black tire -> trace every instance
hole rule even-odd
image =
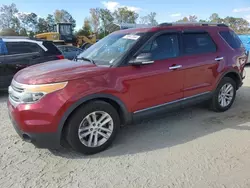
[[[94,101],[83,105],[78,108],[70,118],[68,122],[67,121],[66,137],[67,141],[73,149],[86,155],[93,154],[100,152],[108,148],[112,143],[120,127],[120,119],[118,113],[114,107],[108,103],[103,101]],[[82,121],[86,116],[95,111],[103,111],[109,114],[113,120],[113,131],[107,141],[102,145],[95,147],[89,147],[84,145],[80,140],[78,134],[79,125],[80,125]]]
[[[215,91],[211,100],[210,107],[210,109],[216,112],[223,112],[228,110],[232,105],[235,99],[236,95],[236,83],[232,78],[228,77],[224,77],[221,81],[217,87],[217,89]],[[219,100],[219,95],[221,88],[226,84],[231,84],[233,87],[233,97],[231,101],[228,105],[224,107],[220,105]]]

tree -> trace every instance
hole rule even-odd
[[[18,13],[18,9],[17,9],[15,4],[13,2],[12,4],[8,6],[9,5],[2,5],[0,8],[0,29],[10,28],[15,29],[16,29],[17,23],[17,18],[16,14]]]
[[[38,16],[34,13],[19,13],[18,16],[21,21],[22,24],[21,24],[23,28],[24,28],[28,31],[33,31],[35,32],[37,28],[38,20]]]
[[[148,24],[148,17],[146,16],[142,16],[144,17],[140,17],[140,19],[139,23],[142,24]]]
[[[147,15],[149,24],[154,26],[157,25],[158,25],[158,24],[155,18],[156,17],[156,13],[155,12],[151,12],[151,13]]]
[[[20,36],[28,36],[27,32],[25,28],[21,28],[20,31],[19,35],[20,33]]]
[[[113,17],[111,12],[107,9],[101,9],[99,10],[100,14],[99,17],[100,15],[101,24],[103,28],[104,37],[106,34],[106,29],[108,25],[109,24],[113,22],[114,21],[114,17]]]
[[[85,18],[83,27],[81,27],[83,28],[79,30],[76,34],[76,35],[80,36],[80,35],[84,36],[88,36],[92,33],[90,24],[90,20],[86,18]]]
[[[126,7],[122,7],[115,10],[115,12],[113,14],[114,17],[116,22],[120,24],[123,23],[136,23],[137,18],[138,20],[139,15],[135,12],[130,10]]]
[[[152,12],[146,16],[142,17],[141,18],[140,23],[143,24],[148,24],[153,26],[158,25],[158,24],[155,18],[156,17],[156,13],[154,12]]]
[[[21,26],[20,20],[16,17],[14,17],[12,21],[12,27],[10,27],[16,31],[16,32],[20,32]]]
[[[213,13],[209,18],[210,22],[217,23],[223,23],[223,19],[219,17],[220,16],[216,13]]]
[[[99,21],[100,12],[98,8],[93,8],[91,9],[90,10],[91,19],[90,20],[94,33],[97,33],[100,26],[100,19]]]
[[[48,32],[50,32],[54,31],[55,19],[53,15],[52,14],[48,14],[47,18],[46,19],[47,24],[48,28],[48,30],[47,28]]]
[[[189,22],[189,19],[186,17],[183,18],[183,19],[176,21],[179,22]]]
[[[219,20],[220,19],[218,14],[217,13],[213,13],[209,18],[211,22],[216,22],[216,24]]]
[[[235,32],[240,33],[244,33],[248,32],[249,28],[249,22],[246,20],[242,18],[238,18],[230,17],[229,16],[223,19],[223,23],[224,23],[231,27]]]
[[[197,16],[195,15],[190,15],[189,18],[189,22],[197,22]]]
[[[55,24],[56,23],[64,23],[62,22],[70,23],[72,24],[72,28],[74,29],[76,25],[76,21],[75,20],[70,13],[65,10],[61,9],[63,10],[56,10],[54,13]]]
[[[38,20],[37,27],[37,33],[40,33],[49,32],[49,29],[47,21],[43,18],[39,18]]]
[[[204,22],[202,23],[207,22],[209,21],[206,20],[200,19],[199,22]]]
[[[197,18],[198,19],[196,15],[189,15],[188,19],[187,17],[184,17],[183,19],[176,21],[179,22],[197,22]]]

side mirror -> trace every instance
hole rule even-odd
[[[135,58],[129,61],[129,64],[134,65],[143,65],[150,64],[154,63],[152,56],[152,54],[150,53],[142,53],[140,54]]]

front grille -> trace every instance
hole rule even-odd
[[[13,80],[11,84],[11,86],[9,86],[9,99],[12,105],[15,106],[16,106],[21,103],[20,99],[24,91],[24,89],[21,84],[20,84]]]
[[[13,84],[11,85],[13,90],[17,92],[21,93],[25,90],[23,88],[19,88],[17,87]]]

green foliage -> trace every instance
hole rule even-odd
[[[38,20],[37,27],[37,33],[40,33],[49,32],[49,29],[47,21],[43,18],[39,18]]]
[[[28,31],[36,31],[36,29],[38,22],[38,16],[34,13],[20,13],[19,12],[18,17],[22,24],[21,23],[22,28],[24,28]]]
[[[56,10],[54,13],[54,17],[55,23],[71,23],[72,25],[73,30],[76,26],[76,22],[75,20],[70,13],[65,10],[61,9],[63,10]]]
[[[223,23],[227,25],[233,29],[237,34],[241,34],[250,33],[250,25],[248,21],[242,18],[228,17],[230,16],[228,16],[224,18],[218,17],[220,16],[216,13],[213,13],[209,18],[209,20],[199,20],[199,22],[206,22],[219,23]],[[176,21],[179,22],[196,22],[197,18],[194,14],[193,16],[185,17],[183,19]]]
[[[17,21],[18,23],[16,14],[18,13],[18,9],[17,9],[15,4],[13,3],[10,5],[2,5],[0,8],[0,29],[11,28],[15,30],[18,25],[17,23]]]
[[[184,17],[183,19],[176,21],[179,22],[197,22],[197,18],[198,19],[196,15],[191,15],[188,17]]]
[[[158,23],[155,18],[156,17],[156,13],[154,12],[149,13],[147,16],[145,16],[141,17],[140,20],[141,25],[142,24],[146,24],[154,26],[158,25]]]
[[[90,11],[90,17],[91,15],[90,22],[93,29],[94,33],[97,33],[100,25],[100,21],[99,16],[100,16],[100,12],[99,8],[91,8]]]
[[[27,32],[25,28],[21,28],[19,34],[21,36],[28,36]]]
[[[100,11],[100,18],[102,29],[103,36],[105,36],[107,26],[114,21],[114,17],[113,17],[111,12],[107,9],[102,9],[98,10]]]
[[[78,36],[87,36],[91,35],[92,32],[90,24],[90,20],[86,18],[85,17],[83,28],[79,30],[76,34]]]
[[[25,35],[33,36],[38,33],[50,32],[54,31],[54,25],[59,22],[71,23],[74,30],[76,25],[76,21],[68,11],[64,10],[57,10],[52,14],[48,14],[47,17],[43,18],[38,17],[36,13],[20,13],[14,3],[8,5],[0,5],[0,28],[2,34],[7,35]],[[77,35],[83,35],[87,36],[94,32],[100,39],[108,34],[107,29],[106,29],[109,24],[114,22],[119,24],[124,23],[136,23],[139,16],[135,11],[131,11],[126,7],[120,7],[112,13],[107,9],[99,8],[94,8],[90,9],[90,19],[85,19],[83,27],[78,31],[77,30]],[[250,29],[248,21],[242,18],[237,18],[228,16],[222,19],[217,13],[213,13],[207,20],[200,19],[199,22],[209,22],[224,23],[231,27],[235,32],[239,34],[250,33]],[[153,25],[157,25],[156,16],[156,12],[152,12],[147,15],[143,17],[141,17],[139,23]],[[197,22],[198,18],[194,15],[190,15],[179,20],[176,22]]]
[[[47,19],[46,17],[47,29],[48,32],[53,32],[54,30],[54,25],[56,24],[54,16],[52,14],[48,14]]]
[[[186,17],[184,17],[184,18],[177,21],[178,22],[189,22],[189,19]]]
[[[135,12],[130,10],[126,7],[121,7],[114,11],[113,15],[116,22],[120,24],[123,23],[136,23],[137,18],[138,20],[139,15]]]

